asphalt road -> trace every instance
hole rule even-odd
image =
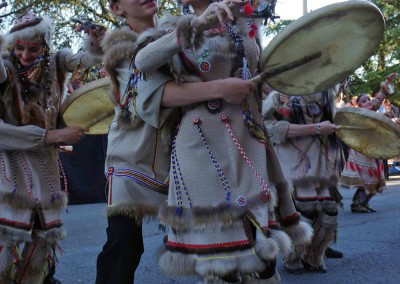
[[[278,269],[284,284],[311,283],[352,283],[375,284],[379,283],[392,284],[400,283],[400,179],[392,178],[388,182],[388,190],[372,199],[371,204],[377,211],[376,213],[362,214],[351,213],[349,206],[354,192],[346,189],[341,190],[344,200],[344,207],[340,211],[338,241],[332,246],[345,254],[343,259],[326,259],[328,274],[306,273],[302,275],[291,275],[284,271],[282,263],[278,261]],[[63,219],[68,232],[67,238],[60,244],[65,253],[59,260],[56,270],[56,277],[65,284],[84,283],[95,283],[96,259],[105,241],[106,218],[105,213],[105,204],[70,205],[67,212],[63,213]],[[159,229],[157,221],[152,221],[144,225],[143,231],[145,246],[145,251],[135,276],[135,283],[155,284],[174,283],[181,284],[196,283],[199,279],[195,277],[168,277],[160,273],[155,255],[164,235]]]

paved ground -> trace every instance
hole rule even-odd
[[[333,247],[344,252],[345,258],[337,260],[327,259],[328,274],[322,274],[307,273],[297,276],[286,273],[282,268],[282,263],[278,262],[278,269],[281,275],[283,284],[312,283],[352,283],[375,284],[379,283],[392,284],[400,284],[400,271],[399,267],[400,259],[400,179],[390,178],[388,190],[374,198],[371,203],[378,212],[367,214],[355,214],[350,212],[349,208],[353,191],[342,189],[345,207],[340,212],[338,243]],[[60,259],[57,269],[56,277],[66,284],[83,283],[95,283],[96,258],[101,249],[105,239],[106,220],[105,215],[105,204],[90,204],[69,206],[69,213],[64,214],[64,221],[68,231],[68,236],[61,244],[65,254]],[[135,283],[155,284],[174,283],[181,284],[196,283],[198,279],[194,277],[167,277],[161,274],[158,267],[155,255],[157,249],[161,243],[163,233],[159,231],[157,222],[153,221],[144,225],[145,252],[136,274]]]

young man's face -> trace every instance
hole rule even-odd
[[[117,15],[126,19],[132,19],[130,18],[141,19],[145,19],[154,16],[158,11],[158,5],[157,0],[117,0],[119,1],[112,2],[110,6],[112,11]]]

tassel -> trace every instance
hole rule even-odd
[[[371,168],[369,168],[368,171],[369,176],[373,176],[373,172]]]
[[[349,162],[350,169],[353,171],[355,171],[355,167],[353,162]]]
[[[243,9],[246,16],[250,16],[254,9],[253,8],[248,2],[244,7]]]

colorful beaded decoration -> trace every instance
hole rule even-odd
[[[209,61],[205,60],[201,61],[199,64],[199,68],[201,72],[205,73],[210,71],[211,69],[211,65]]]
[[[39,166],[45,180],[47,184],[50,189],[51,193],[51,200],[54,201],[56,197],[56,192],[57,186],[53,176],[52,175],[47,164],[40,153],[37,151],[35,151],[35,154],[39,162]]]
[[[131,72],[128,83],[122,96],[119,100],[120,106],[124,109],[129,109],[131,105],[134,109],[136,109],[135,104],[135,98],[137,94],[137,82],[143,80],[147,82],[148,78],[147,74],[139,71],[134,63],[134,58],[132,58],[130,63],[129,70],[131,70]]]
[[[225,175],[222,170],[212,150],[209,146],[205,138],[201,128],[200,126],[201,120],[197,116],[194,120],[194,124],[197,126],[198,132],[200,135],[203,142],[207,150],[212,163],[217,171],[219,177],[222,184],[222,186],[226,194],[226,204],[228,208],[230,206],[231,198],[231,192],[230,187]]]
[[[297,154],[298,177],[302,177],[306,176],[306,175],[311,168],[311,162],[309,158],[306,154],[301,148],[301,138],[299,137],[295,137],[297,138],[291,139],[289,140],[296,150]]]
[[[27,191],[30,196],[32,193],[33,185],[33,181],[32,174],[30,170],[29,166],[22,152],[18,152],[18,158],[22,166],[24,173],[24,178]]]
[[[2,173],[2,180],[3,182],[7,181],[5,182],[10,182],[7,176],[5,164],[4,155],[3,151],[0,150],[0,162]]]
[[[213,99],[215,100],[210,100],[206,102],[207,108],[207,110],[211,113],[217,113],[221,111],[222,109],[222,101],[218,99]]]
[[[239,151],[241,155],[244,159],[246,163],[250,168],[257,178],[261,186],[261,189],[260,198],[263,199],[265,203],[270,197],[270,193],[267,182],[265,180],[252,164],[246,153],[242,147],[235,134],[233,130],[231,125],[230,125],[228,117],[224,114],[221,115],[221,120],[225,125],[236,147]]]
[[[171,169],[172,169],[175,188],[177,203],[177,207],[175,213],[177,215],[182,215],[183,209],[182,193],[180,183],[182,183],[183,190],[185,191],[186,196],[189,203],[190,208],[192,208],[192,205],[191,200],[183,179],[180,168],[176,152],[176,136],[175,136],[172,144],[171,161]],[[179,173],[179,178],[178,176]]]
[[[63,166],[62,163],[61,159],[59,155],[59,149],[57,152],[57,157],[59,168],[61,173],[61,177],[63,181],[64,185],[64,190],[67,194],[68,192],[68,183],[66,174]]]
[[[18,163],[18,159],[16,154],[13,150],[11,153],[11,161],[12,175],[14,186],[13,193],[15,193],[17,189],[17,179]]]
[[[247,203],[247,201],[245,197],[243,196],[239,196],[236,201],[238,202],[236,203],[240,206],[245,206]]]

